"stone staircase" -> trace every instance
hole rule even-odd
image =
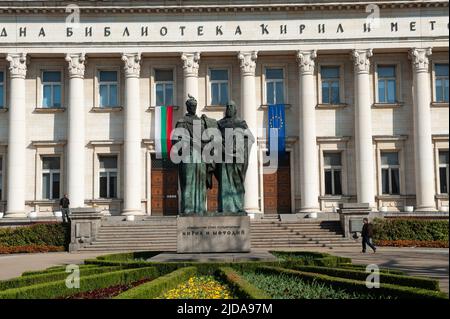
[[[252,248],[270,249],[320,247],[340,247],[355,246],[360,244],[351,239],[344,238],[339,222],[335,221],[304,220],[297,222],[281,222],[277,215],[257,220],[251,220],[251,242]],[[176,251],[176,217],[147,217],[142,220],[132,222],[103,220],[96,241],[78,251]]]

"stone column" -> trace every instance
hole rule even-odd
[[[199,51],[194,53],[182,53],[181,58],[183,62],[184,80],[184,98],[183,102],[187,100],[189,94],[194,97],[198,100],[198,74],[200,55]]]
[[[67,156],[67,192],[72,208],[84,207],[85,191],[85,181],[84,177],[85,173],[85,127],[84,104],[84,86],[85,56],[82,52],[81,54],[67,54],[65,58],[68,63],[69,77],[69,82],[68,133]]]
[[[125,82],[124,121],[124,188],[123,192],[124,196],[124,204],[122,212],[123,215],[143,215],[144,213],[141,208],[141,177],[142,173],[141,166],[141,128],[140,103],[140,91],[139,86],[140,66],[141,56],[137,53],[131,54],[123,54],[122,59],[124,63]]]
[[[355,141],[356,163],[357,200],[360,203],[368,203],[370,208],[375,207],[374,178],[374,160],[372,136],[372,119],[371,115],[370,82],[369,74],[370,68],[370,61],[369,59],[372,55],[372,49],[366,50],[352,50],[352,57],[354,62],[355,86],[354,90],[355,92]]]
[[[25,161],[26,141],[25,85],[25,78],[27,69],[26,64],[26,53],[15,53],[13,54],[8,54],[6,58],[9,63],[10,79],[9,110],[8,150],[7,175],[7,210],[4,217],[26,217],[25,208]]]
[[[320,211],[319,204],[319,171],[318,154],[316,136],[316,130],[315,107],[317,103],[314,81],[314,72],[316,53],[315,49],[306,51],[298,51],[297,56],[299,67],[299,80],[300,84],[299,91],[299,100],[300,104],[299,115],[299,123],[300,127],[299,134],[300,157],[299,161],[300,167],[301,203],[301,212],[315,212]]]
[[[434,198],[435,194],[434,177],[434,165],[432,139],[430,106],[431,100],[431,88],[428,57],[432,54],[431,48],[423,49],[414,48],[410,52],[410,58],[412,59],[413,77],[413,108],[414,130],[415,176],[416,192],[416,211],[432,211],[436,209]]]
[[[241,103],[242,117],[246,122],[255,139],[255,142],[252,147],[249,156],[249,163],[244,183],[245,190],[244,203],[244,208],[247,212],[254,213],[260,212],[259,199],[259,178],[258,174],[257,141],[257,113],[255,80],[255,74],[257,54],[256,50],[251,52],[238,52],[238,59],[240,60],[241,78]]]

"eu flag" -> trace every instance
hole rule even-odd
[[[285,104],[275,104],[273,105],[269,105],[268,110],[269,137],[268,141],[269,151],[270,153],[270,144],[271,134],[272,134],[270,129],[278,129],[278,152],[282,155],[285,151]]]

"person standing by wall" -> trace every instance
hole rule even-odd
[[[373,225],[369,222],[368,218],[364,218],[363,221],[364,224],[362,230],[361,234],[362,238],[362,253],[366,253],[366,245],[367,245],[373,249],[374,253],[376,252],[376,248],[373,244],[372,242],[373,232]]]
[[[62,213],[63,222],[69,222],[69,208],[70,202],[68,197],[67,194],[64,194],[64,197],[60,199],[60,206]]]

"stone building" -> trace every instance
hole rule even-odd
[[[219,119],[223,116],[225,102],[232,99],[257,137],[257,147],[253,148],[246,181],[245,207],[248,211],[265,213],[330,212],[343,202],[369,203],[374,210],[404,211],[409,205],[418,211],[448,210],[449,159],[448,116],[448,2],[439,0],[307,1],[280,0],[202,1],[187,0],[145,1],[0,1],[0,210],[5,217],[26,217],[29,212],[36,212],[38,216],[51,216],[58,208],[58,198],[68,192],[72,207],[101,206],[105,214],[154,215],[177,214],[179,203],[177,166],[155,157],[155,105],[175,105],[174,122],[185,113],[184,101],[189,93],[199,101],[198,113]],[[280,158],[278,171],[269,175],[263,159],[267,146],[268,104],[285,104],[286,128],[286,155]],[[213,211],[217,204],[214,189],[208,194],[208,208]]]

